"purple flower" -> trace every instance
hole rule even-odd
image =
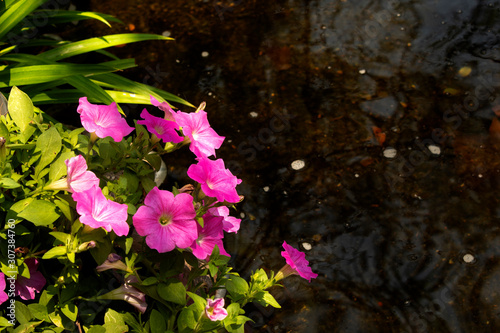
[[[123,300],[127,302],[132,305],[142,313],[145,313],[147,306],[145,294],[139,290],[130,284],[139,282],[135,276],[132,275],[126,278],[123,285],[116,289],[103,295],[97,297],[98,299],[119,300]]]
[[[121,261],[122,257],[115,253],[110,253],[105,261],[100,265],[96,267],[97,272],[101,272],[105,271],[109,269],[116,269],[128,272],[133,273],[127,266],[126,264]]]
[[[144,120],[137,121],[138,124],[145,125],[150,133],[161,139],[166,143],[168,142],[177,143],[181,142],[185,139],[179,135],[175,129],[179,130],[179,125],[174,121],[169,121],[158,117],[152,116],[145,108],[140,115]]]
[[[228,313],[226,309],[224,307],[224,298],[220,298],[213,300],[209,298],[207,300],[207,304],[205,310],[205,315],[212,321],[224,320],[227,317]]]
[[[149,247],[156,250],[161,253],[173,250],[176,246],[180,248],[188,248],[198,236],[197,225],[198,224],[195,220],[196,214],[193,204],[193,199],[191,195],[185,193],[181,193],[176,196],[171,192],[159,189],[155,186],[146,196],[144,201],[145,205],[139,208],[133,218],[133,223],[138,234],[142,236],[146,236],[146,242]]]
[[[286,250],[281,252],[281,254],[286,260],[286,265],[278,272],[276,276],[277,280],[281,279],[293,274],[298,275],[310,282],[312,278],[317,278],[318,274],[312,272],[312,270],[309,266],[309,262],[305,258],[305,253],[302,252],[290,246],[284,240],[283,244],[283,248]]]
[[[229,233],[233,233],[231,232],[237,233],[240,227],[241,219],[236,218],[229,215],[229,208],[225,206],[218,206],[220,207],[216,207],[208,209],[208,213],[209,213],[215,216],[219,216],[223,217],[223,230]]]
[[[128,234],[129,230],[129,226],[127,223],[128,214],[127,213],[128,206],[126,204],[122,204],[106,199],[100,188],[94,185],[91,189],[81,192],[76,192],[72,194],[73,199],[77,202],[76,209],[80,216],[80,222],[94,228],[103,228],[109,232],[114,231],[117,236],[123,236]]]
[[[240,201],[240,198],[236,190],[236,186],[241,183],[241,180],[236,177],[226,168],[222,159],[212,160],[205,157],[200,157],[198,160],[198,164],[189,166],[187,173],[190,178],[200,183],[203,191],[207,196],[214,197],[220,202],[225,202],[236,203]]]
[[[223,218],[218,216],[214,216],[208,213],[203,216],[204,225],[203,229],[199,224],[197,224],[198,230],[198,237],[191,246],[192,252],[198,259],[203,260],[207,258],[212,252],[216,244],[219,249],[219,253],[226,256],[230,256],[223,247]]]
[[[113,103],[109,105],[95,105],[88,102],[87,97],[83,97],[79,99],[79,104],[77,111],[81,116],[81,121],[84,128],[90,133],[95,133],[100,138],[104,138],[108,136],[112,137],[114,141],[119,142],[123,139],[123,137],[131,133],[135,129],[128,125],[125,119],[121,115],[118,110],[116,103]]]
[[[15,286],[16,295],[20,296],[24,300],[29,300],[35,298],[35,292],[40,292],[46,283],[46,280],[42,274],[37,270],[38,264],[38,260],[34,258],[29,258],[24,261],[27,265],[30,273],[30,278],[28,278],[18,275]]]
[[[8,298],[8,296],[6,292],[5,291],[6,284],[5,277],[4,273],[0,272],[0,304],[4,303]]]
[[[182,127],[182,133],[190,139],[191,143],[189,149],[198,157],[207,157],[213,155],[215,156],[215,149],[219,149],[224,139],[224,137],[218,135],[211,127],[207,119],[207,114],[205,111],[201,111],[193,113],[186,113],[179,111],[174,114],[175,121]]]

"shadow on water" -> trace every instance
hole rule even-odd
[[[247,327],[248,332],[492,332],[500,330],[500,233],[500,119],[500,2],[463,0],[321,1],[168,1],[91,1],[92,10],[115,14],[135,31],[171,34],[177,41],[170,43],[150,43],[114,50],[137,57],[140,69],[130,75],[180,95],[195,104],[206,100],[212,125],[227,141],[218,154],[244,182],[238,190],[246,197],[236,213],[244,216],[241,231],[234,237],[227,237],[226,247],[238,272],[245,276],[258,267],[278,270],[284,263],[280,255],[282,240],[307,252],[312,268],[320,275],[311,283],[294,276],[273,292],[283,307],[279,312],[254,306],[246,310],[255,323]],[[183,170],[172,171],[176,181],[188,182]]]

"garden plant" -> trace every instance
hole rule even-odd
[[[90,18],[97,19],[107,24],[115,19],[104,14],[39,8],[47,1],[6,0],[0,4],[0,60],[5,64],[0,72],[0,332],[214,332],[218,331],[243,332],[245,323],[250,320],[245,314],[245,305],[251,302],[279,308],[279,304],[268,290],[290,275],[299,275],[309,281],[315,277],[303,253],[283,242],[284,267],[276,273],[260,268],[245,280],[229,265],[230,255],[223,247],[224,234],[238,232],[242,220],[230,215],[235,205],[243,199],[236,190],[241,182],[215,154],[225,140],[209,124],[204,102],[193,112],[174,111],[166,100],[192,106],[188,102],[161,90],[126,79],[112,72],[134,66],[133,60],[120,60],[102,49],[115,45],[154,39],[169,40],[163,36],[134,34],[111,35],[72,43],[38,35],[42,26],[28,23],[44,22],[43,26]],[[165,183],[167,169],[180,168],[168,154],[185,146],[192,152],[193,160],[186,172],[191,182],[184,184]],[[43,112],[37,105],[75,102],[72,111],[81,120],[81,127],[69,128]],[[61,61],[88,52],[97,52],[113,60],[94,65]],[[148,104],[138,119],[126,120],[119,103]]]

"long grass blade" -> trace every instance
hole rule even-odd
[[[21,86],[42,83],[51,81],[74,75],[90,75],[108,73],[115,70],[115,69],[103,65],[73,64],[53,64],[49,65],[38,65],[7,68],[0,72],[0,88],[14,86]]]
[[[28,15],[45,2],[48,0],[21,0],[17,2],[12,4],[0,17],[0,40],[3,40],[11,29],[13,28],[20,22]]]
[[[75,11],[64,11],[42,10],[38,10],[32,13],[33,19],[42,18],[44,19],[47,18],[49,24],[57,24],[75,21],[90,19],[94,19],[99,20],[111,28],[110,22],[124,23],[122,21],[110,15],[93,12]]]
[[[40,56],[48,60],[55,61],[81,54],[90,52],[118,45],[150,40],[174,40],[171,38],[153,34],[138,34],[132,33],[130,34],[119,34],[93,38],[67,44],[45,52],[40,54]]]
[[[96,75],[91,78],[100,85],[104,85],[108,87],[113,87],[116,89],[126,91],[137,94],[146,96],[153,95],[157,100],[161,101],[165,100],[180,103],[191,107],[195,107],[192,104],[177,96],[159,89],[154,88],[150,86],[133,81],[112,73],[108,73],[104,75]]]

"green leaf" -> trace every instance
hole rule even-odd
[[[205,308],[207,303],[206,299],[196,294],[191,292],[187,292],[188,296],[192,299],[194,303],[193,304],[196,309],[196,311],[198,314],[202,312]]]
[[[55,127],[52,127],[40,135],[36,143],[36,147],[35,151],[41,151],[41,157],[35,169],[35,178],[39,178],[38,177],[41,171],[44,168],[54,160],[61,149],[62,145],[61,137],[59,133]]]
[[[48,316],[47,308],[44,304],[33,303],[28,305],[28,307],[30,311],[34,318],[41,320],[50,321],[49,317]]]
[[[60,215],[56,211],[56,205],[51,202],[44,200],[35,200],[28,205],[22,212],[18,214],[18,217],[23,218],[31,222],[37,226],[48,226],[54,222],[58,219]]]
[[[179,330],[179,333],[184,333],[193,332],[195,327],[197,323],[194,317],[194,314],[191,308],[188,307],[183,309],[180,314],[177,321],[177,325]]]
[[[157,288],[158,293],[160,297],[167,301],[182,305],[186,305],[186,291],[185,287],[182,282],[176,279],[169,279],[164,283],[160,283]]]
[[[0,40],[4,39],[5,36],[20,22],[29,14],[44,3],[47,0],[20,0],[15,3],[11,6],[4,12],[0,18]]]
[[[110,35],[88,39],[67,44],[40,54],[39,56],[47,60],[57,61],[66,58],[85,53],[119,45],[142,41],[153,40],[174,40],[171,38],[153,34],[143,34],[131,33],[129,34],[122,34]]]
[[[22,186],[11,178],[3,178],[1,179],[0,180],[0,188],[10,189],[14,189]]]
[[[237,299],[241,296],[245,295],[248,292],[249,288],[248,283],[242,278],[237,276],[231,275],[229,280],[227,281],[226,282],[226,288],[231,295]]]
[[[61,307],[61,310],[65,316],[67,316],[70,320],[75,321],[76,321],[78,313],[78,309],[75,304],[71,303],[67,303]]]
[[[15,305],[15,311],[16,319],[20,324],[24,324],[28,323],[31,319],[32,315],[28,307],[24,304],[16,300]]]
[[[58,246],[53,248],[48,251],[43,255],[42,259],[49,259],[56,258],[61,256],[66,255],[67,251],[66,246]]]
[[[0,327],[6,327],[13,326],[8,320],[8,319],[4,317],[0,317]]]
[[[160,312],[155,309],[153,309],[150,316],[150,323],[151,333],[165,333],[166,331],[166,324],[165,320]]]
[[[145,286],[153,285],[154,284],[158,283],[158,279],[156,277],[152,276],[150,277],[149,277],[142,281],[142,285]]]
[[[72,221],[73,220],[72,216],[72,212],[71,208],[66,200],[62,200],[56,199],[54,201],[55,204],[63,214],[69,221]]]
[[[68,243],[67,242],[71,237],[71,235],[61,232],[50,232],[49,234],[51,235],[58,240],[64,244]]]
[[[260,291],[262,292],[258,292],[255,296],[255,300],[260,304],[264,306],[270,305],[276,308],[281,308],[280,304],[279,304],[273,296],[267,291]]]
[[[16,87],[13,87],[11,90],[8,101],[9,114],[16,125],[18,126],[22,134],[27,128],[34,115],[34,108],[33,104],[28,95]],[[0,77],[2,75],[0,71]],[[1,81],[0,84],[1,87]]]
[[[68,151],[61,153],[61,154],[50,166],[49,176],[49,180],[57,180],[66,175],[67,175],[67,167],[65,161],[75,156],[74,152],[72,151]]]

